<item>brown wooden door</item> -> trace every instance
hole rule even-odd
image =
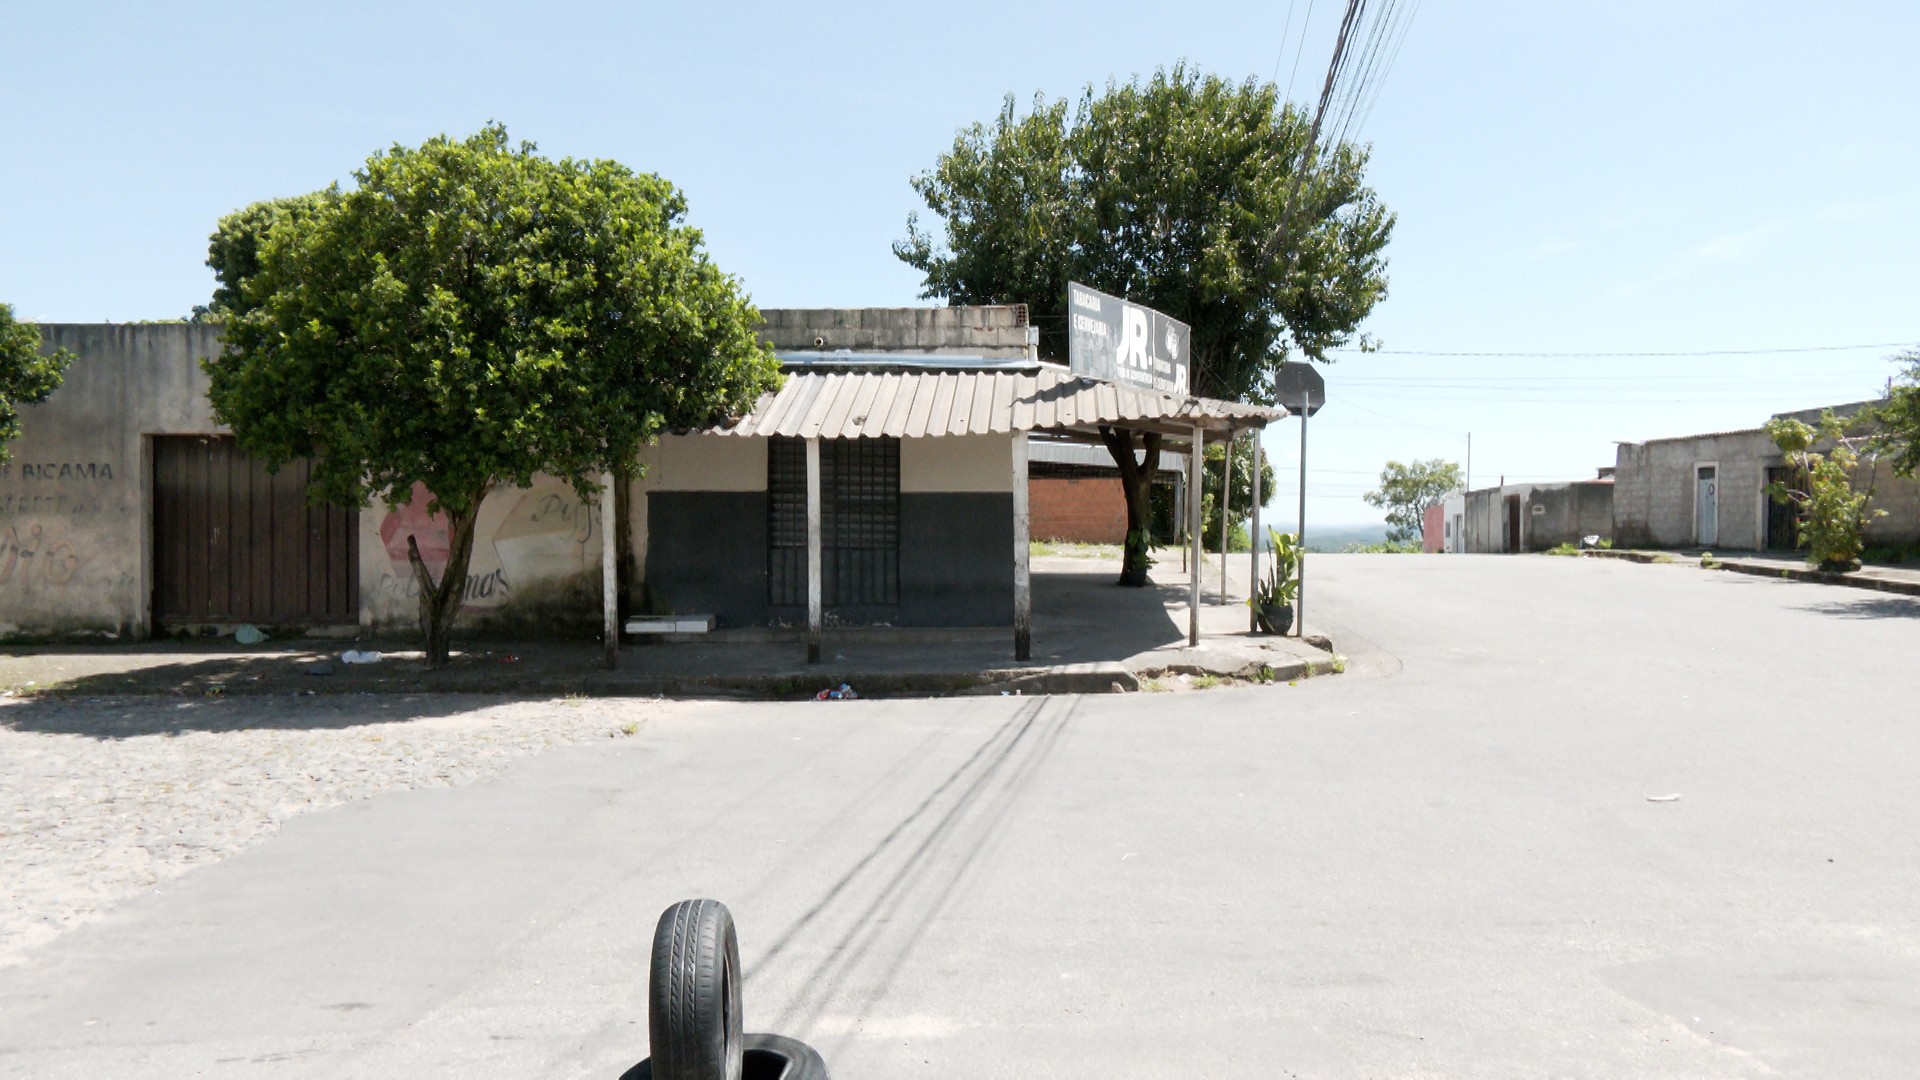
[[[286,625],[340,624],[358,621],[357,512],[307,503],[309,463],[296,460],[272,475],[227,437],[170,436],[153,438],[154,576],[153,616],[156,623],[248,623]]]

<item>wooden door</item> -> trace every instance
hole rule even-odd
[[[352,624],[358,619],[358,512],[307,503],[309,463],[296,460],[272,475],[226,436],[170,436],[153,438],[154,623],[248,623],[278,625]]]

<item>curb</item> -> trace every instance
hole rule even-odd
[[[119,695],[191,698],[424,694],[477,694],[503,696],[686,697],[732,697],[765,700],[810,700],[822,689],[850,683],[862,698],[1131,693],[1142,691],[1142,680],[1180,674],[1213,675],[1245,681],[1285,682],[1337,672],[1332,655],[1327,659],[1248,664],[1231,672],[1184,664],[1159,665],[1137,671],[1114,661],[1068,664],[1044,668],[998,668],[969,671],[878,672],[823,665],[818,670],[728,674],[636,675],[600,672],[520,678],[504,684],[497,678],[419,675],[354,683],[313,680],[251,678],[176,681],[162,685],[130,673],[122,679],[89,677],[84,685],[57,683],[9,694],[17,700],[42,700]]]
[[[1681,563],[1681,559],[1669,553],[1633,550],[1589,549],[1579,552],[1579,556],[1622,560],[1642,564]]]
[[[1708,568],[1768,578],[1793,580],[1828,585],[1835,585],[1912,596],[1920,596],[1920,582],[1838,573],[1800,567],[1784,567],[1722,559],[1717,559]]]

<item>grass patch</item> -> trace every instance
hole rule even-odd
[[[1124,556],[1121,545],[1105,544],[1086,544],[1054,540],[1050,541],[1030,541],[1029,554],[1034,557],[1051,556],[1085,559],[1102,559],[1119,560]]]
[[[1145,692],[1154,693],[1160,693],[1169,692],[1170,688],[1162,680],[1155,678],[1140,679],[1140,689]]]
[[[1197,690],[1211,689],[1221,685],[1222,680],[1219,676],[1211,674],[1204,674],[1193,678],[1190,685]]]
[[[1543,554],[1554,556],[1578,556],[1581,549],[1571,542],[1563,542],[1547,550]]]

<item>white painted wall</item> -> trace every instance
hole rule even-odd
[[[1012,435],[982,435],[937,437],[901,440],[901,490],[903,494],[931,492],[1012,493]]]

